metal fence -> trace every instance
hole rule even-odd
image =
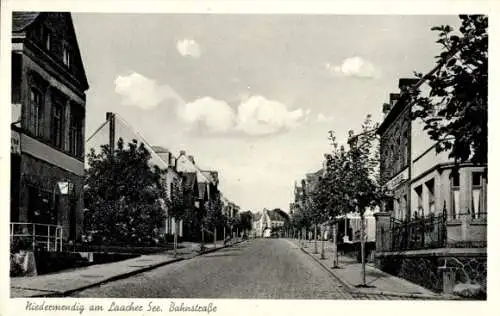
[[[47,251],[62,251],[62,236],[63,228],[61,225],[57,225],[34,223],[12,222],[10,224],[10,237],[11,243],[18,242],[24,242],[24,248],[29,248],[34,251],[38,249],[44,249]]]
[[[446,233],[446,213],[442,214],[432,215],[425,217],[402,221],[392,218],[391,217],[392,251],[397,251],[412,250],[425,249],[445,247],[447,242]]]

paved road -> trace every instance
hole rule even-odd
[[[168,265],[125,279],[109,283],[71,295],[77,297],[180,298],[202,298],[279,299],[390,299],[390,297],[359,295],[354,296],[336,279],[294,245],[284,239],[257,239],[202,256]]]

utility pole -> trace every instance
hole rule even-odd
[[[115,166],[114,162],[115,144],[115,114],[112,112],[106,112],[106,120],[109,121],[109,147],[110,153],[111,171],[111,175],[113,183],[111,190],[111,195],[112,193],[111,199],[113,202],[116,198],[116,187],[114,184],[116,183],[115,178]]]

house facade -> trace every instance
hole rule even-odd
[[[423,84],[415,80],[401,79],[399,83],[401,90],[399,94],[390,94],[390,103],[383,106],[385,117],[377,132],[380,136],[381,165],[380,169],[382,181],[390,196],[382,206],[382,212],[375,213],[376,223],[376,254],[378,265],[384,270],[436,291],[450,291],[453,287],[453,283],[476,283],[485,289],[486,285],[487,166],[469,163],[457,163],[449,157],[449,152],[436,153],[438,143],[430,139],[421,120],[411,120],[412,106],[404,88]]]
[[[251,235],[255,238],[259,238],[263,237],[263,231],[264,227],[263,220],[264,220],[263,215],[260,211],[259,213],[252,213],[252,230]]]
[[[37,12],[14,12],[12,30],[12,78],[11,165],[11,233],[15,234],[20,232],[47,237],[48,242],[36,241],[37,245],[52,250],[54,238],[58,238],[59,246],[70,241],[74,242],[81,239],[83,218],[84,137],[85,133],[86,92],[89,88],[72,20],[71,13]]]
[[[153,161],[159,166],[166,166],[166,171],[164,178],[167,190],[167,198],[171,201],[176,198],[179,199],[185,199],[183,189],[184,184],[182,175],[178,173],[175,169],[176,160],[174,155],[166,148],[159,146],[153,146],[152,148],[157,157],[162,160],[161,164],[156,161],[154,156]],[[166,213],[167,217],[165,221],[165,225],[161,228],[161,233],[169,235],[177,234],[179,237],[183,237],[184,224],[182,219],[177,221],[170,213],[168,207],[166,207]]]
[[[377,132],[380,136],[380,172],[381,182],[392,195],[385,203],[385,210],[393,214],[396,219],[403,220],[411,216],[410,184],[411,172],[411,144],[412,136],[410,104],[400,98],[401,93],[393,94],[390,94],[390,100],[388,104],[384,104],[383,109],[385,117]],[[403,91],[418,81],[411,79],[400,79],[399,84],[400,91]]]

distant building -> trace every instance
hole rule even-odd
[[[167,199],[171,201],[175,198],[184,199],[184,190],[183,175],[179,173],[175,170],[175,165],[176,163],[174,155],[166,148],[159,146],[152,146],[154,153],[164,162],[156,164],[166,169],[165,178],[165,182],[167,189]],[[169,212],[168,207],[166,207],[166,212],[167,218],[161,232],[168,235],[172,235],[177,232],[179,237],[183,237],[183,220],[176,221],[174,217]],[[158,161],[152,160],[156,163]]]
[[[272,210],[265,209],[258,213],[253,213],[253,218],[252,233],[257,237],[270,237],[270,233],[275,229],[283,227],[289,220],[289,216],[284,212],[280,210],[276,209]]]
[[[263,217],[262,213],[258,212],[260,213],[252,213],[252,229],[251,236],[258,238],[263,237]]]
[[[13,232],[37,235],[36,244],[48,249],[53,248],[56,242],[55,238],[60,238],[57,243],[80,240],[82,235],[83,215],[84,146],[86,102],[86,92],[89,87],[71,15],[66,12],[14,12],[12,18],[12,77],[11,166],[11,219]]]

